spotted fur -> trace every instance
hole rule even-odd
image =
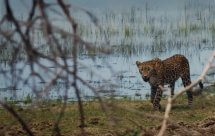
[[[149,82],[149,83],[151,87],[151,101],[155,109],[160,109],[161,107],[160,102],[162,94],[162,89],[158,86],[164,86],[165,84],[169,84],[171,89],[171,94],[173,97],[174,93],[175,81],[181,78],[184,86],[185,87],[191,84],[190,73],[189,63],[186,57],[182,55],[177,54],[173,56],[164,60],[160,60],[159,58],[155,58],[155,59],[143,62],[136,61],[136,64],[142,77],[145,82]],[[190,90],[185,93],[187,93],[188,101],[188,105],[191,105],[193,100],[193,96],[191,90]],[[199,84],[201,89],[203,88],[203,84],[200,82]]]

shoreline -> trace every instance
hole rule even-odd
[[[105,99],[104,103],[106,106],[106,112],[103,111],[100,104],[97,100],[93,101],[84,101],[83,103],[85,119],[85,126],[84,128],[89,135],[106,135],[110,134],[115,135],[148,135],[146,134],[155,135],[159,130],[167,101],[166,99],[161,99],[162,111],[154,111],[150,100],[140,100],[118,99]],[[180,135],[187,134],[203,134],[212,135],[215,129],[215,95],[210,95],[213,89],[208,89],[208,91],[203,91],[201,95],[194,96],[194,102],[191,108],[187,106],[187,99],[185,95],[180,96],[174,103],[172,109],[170,116],[171,123],[169,124],[165,135],[172,135],[176,134]],[[35,135],[48,135],[52,134],[54,125],[60,113],[63,103],[55,101],[49,101],[49,102],[40,103],[40,105],[25,108],[12,104],[11,105],[20,116],[23,117],[27,124],[28,124]],[[59,126],[63,135],[68,136],[78,135],[81,133],[78,106],[77,101],[68,103]],[[0,126],[0,132],[9,133],[16,135],[25,135],[25,132],[17,121],[5,109],[0,109],[0,122],[3,122]],[[147,115],[155,116],[159,116],[161,119],[148,117]]]

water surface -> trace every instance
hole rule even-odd
[[[215,10],[213,0],[208,0],[203,2],[194,0],[187,1],[167,0],[161,2],[155,1],[143,1],[137,0],[133,1],[91,0],[85,0],[81,1],[72,1],[76,8],[72,13],[79,24],[78,33],[82,36],[84,40],[91,42],[96,46],[102,48],[111,48],[112,54],[108,55],[95,52],[88,52],[80,47],[78,59],[78,74],[88,83],[97,89],[102,96],[128,97],[138,99],[145,99],[145,95],[150,94],[150,86],[142,80],[135,63],[137,61],[146,61],[158,57],[161,59],[165,59],[175,54],[182,54],[187,57],[190,63],[191,79],[194,80],[200,75],[211,54],[214,49],[215,30],[214,17]],[[46,81],[41,83],[39,79],[32,80],[27,84],[19,81],[13,89],[14,83],[19,80],[19,77],[11,77],[10,72],[7,74],[2,73],[0,76],[0,100],[11,99],[22,100],[29,96],[34,98],[37,94],[45,99],[56,99],[63,98],[65,91],[66,85],[65,81],[57,81],[48,91],[44,91],[45,85],[52,77],[50,74],[36,66],[35,68],[43,77]],[[17,70],[17,74],[22,78],[27,78],[30,73],[30,66],[23,67],[27,61],[23,60],[16,63],[17,68],[24,69],[25,72],[19,75]],[[86,99],[90,99],[94,97],[94,93],[80,83],[77,84],[81,91],[81,96]],[[98,19],[101,29],[95,26],[90,17],[81,10],[77,8],[79,6],[83,7],[92,12]],[[47,66],[54,71],[60,71],[58,67],[46,60],[40,58],[39,62]],[[66,30],[71,31],[67,23],[63,20],[53,22]],[[212,70],[204,82],[206,86],[214,81],[214,72]],[[41,38],[41,34],[35,34],[35,46],[46,43]],[[68,87],[68,98],[71,100],[76,100],[76,96],[72,87]],[[10,51],[4,51],[0,58],[4,60],[10,56]],[[1,70],[11,70],[9,64],[1,63]],[[179,79],[176,84],[176,90],[183,85]],[[62,45],[69,51],[70,43],[66,43]],[[68,57],[68,64],[72,69],[72,59]],[[45,45],[41,50],[44,52],[50,51]],[[31,91],[33,87],[35,92]],[[18,15],[22,16],[23,12]],[[59,57],[59,62],[62,61]]]

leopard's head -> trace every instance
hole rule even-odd
[[[151,76],[151,74],[152,76],[154,71],[155,73],[155,70],[152,65],[142,62],[142,63],[138,61],[136,61],[136,64],[142,77],[145,82],[148,82]]]
[[[148,82],[150,78],[151,77],[157,75],[157,71],[156,70],[157,68],[160,64],[161,60],[157,58],[150,61],[148,61],[142,62],[136,61],[136,64],[142,77],[145,82]]]

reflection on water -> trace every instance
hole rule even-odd
[[[74,15],[78,23],[78,33],[82,36],[84,40],[91,42],[102,48],[107,40],[109,45],[105,45],[112,49],[112,54],[108,56],[106,55],[99,55],[94,52],[88,52],[80,47],[78,62],[79,62],[78,71],[80,76],[91,85],[98,89],[102,96],[116,96],[138,98],[143,98],[150,93],[150,89],[148,83],[143,82],[141,78],[135,63],[137,61],[145,61],[157,57],[164,59],[175,54],[182,54],[186,56],[190,62],[191,76],[192,80],[196,79],[201,72],[215,46],[215,24],[214,22],[215,4],[208,0],[205,2],[190,0],[190,3],[185,1],[181,2],[171,0],[171,5],[177,6],[170,10],[174,12],[168,12],[172,6],[166,7],[163,1],[161,5],[153,0],[147,4],[138,0],[129,6],[128,1],[123,3],[127,8],[120,8],[113,6],[114,9],[109,9],[101,10],[101,2],[97,0],[92,0],[87,8],[93,11],[97,16],[102,29],[100,30],[94,25],[87,15],[79,11],[75,11]],[[23,68],[24,61],[16,63],[18,69],[26,71],[18,77],[12,77],[8,74],[0,74],[0,99],[15,99],[19,100],[24,99],[28,96],[33,97],[37,95],[45,99],[61,99],[64,95],[66,83],[63,81],[56,81],[54,85],[48,90],[44,91],[45,85],[52,77],[49,73],[38,68],[34,68],[44,77],[45,82],[41,82],[37,79],[27,84],[19,82],[14,89],[14,83],[22,78],[26,79],[30,75],[29,65]],[[94,93],[80,83],[77,84],[81,91],[81,96],[86,99],[93,99]],[[212,70],[204,82],[208,84],[215,80],[215,70]],[[40,60],[41,63],[56,71],[60,69],[46,60]],[[10,58],[10,51],[5,51],[0,53],[0,59]],[[74,100],[76,99],[73,88],[69,88],[68,95],[69,99]],[[1,70],[11,70],[8,64],[1,63]],[[57,25],[67,28],[67,24],[63,22],[56,22]],[[76,4],[85,5],[90,0],[85,0],[81,1]],[[35,37],[36,44],[45,44],[39,41],[41,37]],[[42,46],[41,51],[48,52],[47,46]],[[65,42],[65,48],[69,51],[70,43]],[[181,79],[176,84],[176,91],[181,85]],[[69,67],[73,65],[71,59],[67,59]],[[100,8],[92,8],[97,4]],[[108,84],[113,83],[118,86],[110,85]],[[94,55],[94,60],[89,56]],[[109,4],[112,2],[103,0]],[[21,71],[17,70],[17,75]],[[34,87],[34,92],[31,91]],[[94,72],[98,74],[91,74]],[[143,5],[137,4],[138,2]]]
[[[129,58],[122,57],[121,55],[103,56],[98,56],[93,60],[87,56],[80,56],[79,59],[80,64],[79,67],[79,75],[88,82],[88,83],[96,88],[100,88],[98,92],[105,96],[109,96],[111,95],[124,97],[128,96],[132,98],[145,98],[146,94],[150,94],[150,89],[149,85],[142,80],[138,70],[135,64],[136,60],[145,61],[154,58],[154,56],[147,53],[143,53],[142,55],[129,57]],[[180,51],[176,51],[168,52],[159,56],[162,60],[174,54],[179,53],[186,55],[190,63],[191,75],[191,79],[194,80],[198,77],[207,61],[212,51],[210,50],[201,50],[198,52],[194,53],[190,56]],[[2,74],[1,79],[0,86],[1,84],[0,94],[0,98],[3,99],[7,98],[24,99],[28,96],[35,96],[35,93],[32,93],[32,89],[29,89],[33,86],[33,82],[28,85],[22,84],[18,84],[15,90],[11,86],[11,82],[8,82]],[[57,81],[48,91],[44,92],[44,83],[35,80],[37,93],[45,99],[56,99],[63,98],[65,89],[66,83],[62,81]],[[83,97],[87,99],[93,98],[94,94],[90,90],[79,83],[79,87],[81,91]],[[69,99],[76,100],[74,91],[71,87],[69,90]],[[210,82],[215,80],[214,72],[212,70],[206,81]],[[51,67],[49,69],[59,69],[51,64],[45,61],[41,60],[41,62]],[[39,70],[46,80],[49,81],[50,77],[43,71]],[[176,83],[176,91],[180,87],[182,83],[180,79]],[[21,76],[26,77],[29,73],[27,66],[26,68],[25,73]],[[116,87],[110,86],[108,84],[112,82],[118,85]],[[99,77],[91,73],[90,70],[102,76]],[[69,66],[72,66],[72,60],[68,59]],[[113,71],[111,71],[107,65],[112,66]],[[20,68],[24,64],[18,64]],[[88,69],[84,66],[91,67]],[[106,63],[108,61],[108,65]]]

